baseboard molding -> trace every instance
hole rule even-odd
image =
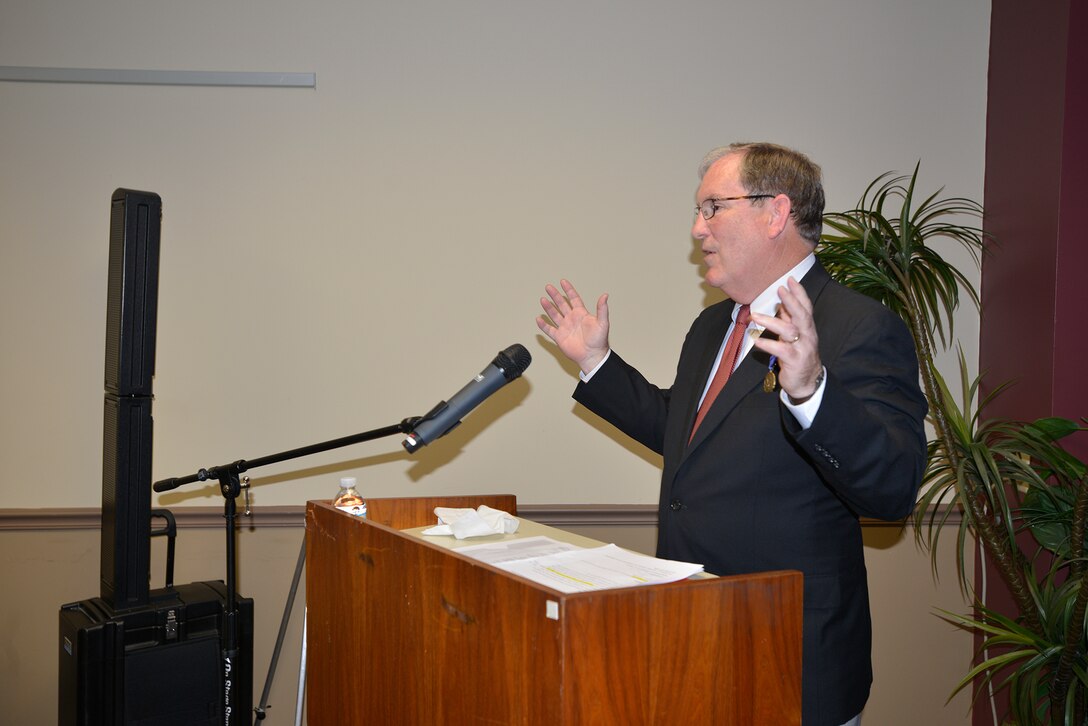
[[[519,515],[548,526],[610,526],[655,527],[657,523],[657,506],[652,504],[527,504],[518,506]],[[97,530],[101,528],[101,509],[96,507],[81,508],[19,509],[0,509],[0,531]],[[249,517],[238,513],[239,527],[243,529],[277,527],[302,528],[305,522],[305,505],[283,505],[254,507]],[[174,515],[178,528],[222,528],[224,511],[218,507],[179,507],[170,510]],[[942,520],[944,509],[933,512],[933,521],[948,526],[959,526],[962,517],[958,508],[949,512],[947,518]],[[911,522],[888,522],[862,518],[862,526],[866,528],[911,526]]]

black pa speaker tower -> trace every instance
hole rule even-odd
[[[202,582],[150,591],[152,415],[161,212],[159,195],[119,188],[112,196],[109,248],[109,279],[106,329],[100,597],[61,606],[58,718],[59,726],[195,726],[242,723],[252,709],[253,600],[236,596],[236,612],[228,612],[229,596],[221,582]],[[168,572],[172,571],[172,546],[168,551]]]
[[[152,378],[154,373],[161,214],[161,198],[156,194],[118,188],[112,195],[109,248],[109,269],[105,353],[105,385],[101,560],[101,597],[117,610],[143,607],[148,603],[149,586],[152,429]]]

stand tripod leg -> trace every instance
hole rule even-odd
[[[272,684],[285,637],[286,632],[305,562],[305,534],[304,534],[290,590],[286,601],[283,615],[270,663],[269,669],[259,705],[255,710],[255,722],[265,719]],[[303,665],[305,662],[305,622],[304,620],[303,641]]]
[[[295,726],[301,726],[302,722],[305,691],[305,684],[307,656],[307,634],[306,615],[308,608],[304,607],[304,613],[303,628],[298,687],[296,698],[296,707]]]

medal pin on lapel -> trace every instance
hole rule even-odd
[[[766,372],[763,383],[763,392],[770,393],[774,392],[777,384],[777,379],[774,368],[778,358],[772,354],[769,361],[767,374]]]

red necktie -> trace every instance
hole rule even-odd
[[[745,304],[740,306],[733,329],[728,339],[717,370],[697,414],[692,430],[690,441],[731,374],[736,363],[750,318],[749,305]]]

